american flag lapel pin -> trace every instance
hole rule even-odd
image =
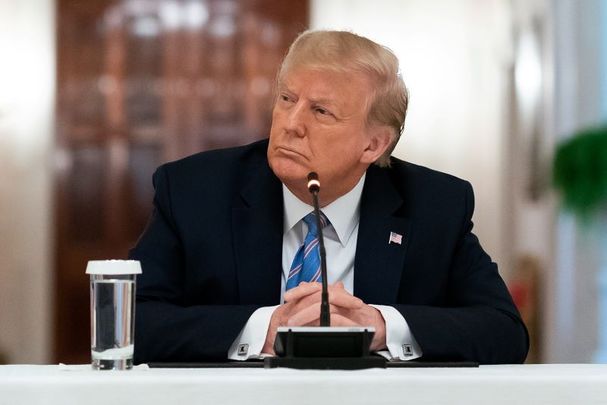
[[[390,232],[389,240],[389,244],[395,243],[396,244],[401,245],[403,236],[400,234],[394,232]]]

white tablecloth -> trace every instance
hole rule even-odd
[[[375,369],[356,371],[303,371],[287,369],[152,369],[140,368],[128,371],[92,371],[89,366],[25,365],[0,366],[0,405],[37,404],[127,404],[131,405],[140,404],[254,404],[258,405],[315,404],[345,405],[350,404],[509,404],[607,404],[607,365],[523,365],[483,366],[479,368]]]

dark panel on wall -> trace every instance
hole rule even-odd
[[[90,362],[88,280],[84,273],[87,261],[93,259],[125,258],[145,225],[150,212],[153,193],[150,176],[158,165],[202,150],[244,144],[267,136],[270,125],[273,80],[279,63],[289,44],[308,25],[308,3],[301,0],[120,0],[57,0],[58,81],[57,98],[57,156],[55,204],[55,258],[55,361],[78,363]]]

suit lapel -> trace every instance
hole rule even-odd
[[[368,304],[382,304],[391,305],[397,302],[398,291],[403,273],[405,257],[411,234],[411,221],[402,214],[403,199],[389,179],[389,170],[382,169],[372,166],[368,170],[361,199],[360,220],[355,261],[354,284],[354,294]],[[398,235],[402,236],[401,244],[394,242],[390,243],[390,236],[392,232],[398,240]]]
[[[258,170],[252,170],[248,181],[243,185],[240,195],[235,199],[232,210],[232,233],[234,237],[234,245],[240,301],[241,304],[250,304],[273,305],[279,304],[280,296],[282,265],[283,202],[281,184],[265,161],[259,165]]]

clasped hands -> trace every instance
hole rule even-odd
[[[321,284],[316,282],[310,283],[302,281],[298,286],[287,291],[284,296],[285,303],[276,309],[271,318],[262,353],[274,354],[273,346],[278,326],[319,326],[320,319]],[[345,290],[342,281],[328,286],[331,318],[331,326],[375,326],[375,334],[370,348],[373,352],[386,348],[385,322],[379,310],[365,303]]]

